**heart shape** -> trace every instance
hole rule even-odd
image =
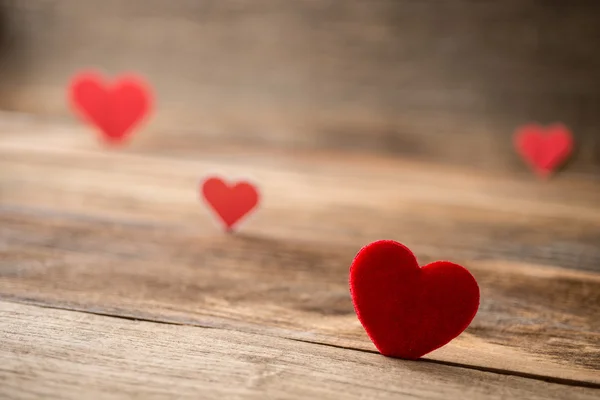
[[[114,144],[121,143],[131,134],[134,129],[150,111],[150,93],[146,85],[141,79],[134,76],[121,76],[111,84],[106,84],[100,75],[93,73],[83,73],[74,77],[70,84],[69,91],[71,105],[78,111],[85,120],[97,127],[107,143]]]
[[[229,186],[225,181],[217,177],[211,177],[204,181],[201,189],[204,199],[220,219],[223,223],[227,231],[232,231],[234,225],[238,223],[243,217],[247,215],[258,205],[259,197],[257,188],[253,185],[245,181],[241,181]]]
[[[360,250],[351,265],[349,282],[352,300],[359,320],[379,352],[386,356],[410,359],[416,359],[446,344],[463,332],[470,324],[478,310],[480,297],[479,288],[474,277],[463,266],[440,260],[420,268],[413,253],[405,246],[397,242],[389,240],[382,240],[371,243]]]
[[[572,134],[567,127],[561,124],[555,124],[544,128],[535,124],[530,124],[520,128],[515,132],[514,143],[517,151],[539,176],[544,178],[549,176],[561,165],[566,161],[573,151],[573,138]]]

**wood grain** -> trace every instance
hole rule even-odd
[[[248,150],[196,147],[190,136],[188,151],[175,158],[169,154],[169,146],[142,146],[131,153],[101,151],[81,131],[46,124],[43,133],[16,123],[0,136],[0,298],[96,313],[198,326],[223,328],[370,351],[375,351],[354,315],[347,288],[347,268],[358,249],[372,239],[393,238],[413,247],[422,263],[444,258],[465,264],[477,277],[483,292],[481,309],[472,326],[457,340],[427,358],[472,367],[596,384],[600,384],[600,286],[598,236],[600,232],[599,187],[596,181],[574,176],[538,184],[528,176],[520,179],[402,161],[309,153],[289,155]],[[236,236],[222,235],[198,200],[197,184],[200,177],[211,170],[258,177],[264,196],[264,206]]]
[[[342,392],[347,399],[410,399],[417,398],[440,399],[456,398],[485,399],[523,398],[532,399],[594,399],[599,391],[591,388],[572,387],[528,379],[427,363],[391,359],[368,353],[232,331],[160,324],[128,320],[0,302],[0,335],[3,345],[0,349],[0,395],[6,399],[61,398],[65,399],[126,398],[160,399],[164,398],[243,399],[338,399]]]
[[[199,204],[198,182],[207,174],[218,173],[232,178],[243,177],[259,182],[264,201],[259,224],[252,223],[244,231],[261,236],[308,240],[323,240],[356,246],[381,237],[403,238],[409,245],[435,252],[432,256],[495,259],[544,264],[600,272],[600,186],[597,181],[566,171],[549,182],[538,182],[530,172],[518,178],[466,169],[398,160],[327,152],[272,152],[244,146],[227,146],[204,141],[193,135],[143,137],[125,152],[103,151],[84,129],[66,127],[60,124],[32,124],[30,120],[5,120],[0,139],[0,198],[4,205],[36,208],[132,222],[167,224],[209,233],[214,232],[213,218]]]
[[[600,120],[596,111],[600,108],[600,56],[596,49],[600,32],[600,3],[594,0],[572,0],[567,3],[530,0],[457,0],[442,3],[437,0],[340,0],[326,1],[240,0],[153,0],[21,0],[3,2],[7,36],[0,60],[0,106],[4,109],[67,117],[64,88],[72,74],[83,68],[95,67],[111,74],[134,70],[146,76],[154,86],[160,103],[151,127],[162,131],[187,130],[206,137],[216,136],[275,146],[364,150],[506,171],[523,171],[527,169],[511,149],[511,135],[516,127],[534,120],[546,124],[561,120],[574,130],[579,150],[569,168],[593,174],[600,174]]]
[[[24,216],[14,211],[1,213],[2,235],[8,248],[1,258],[0,297],[11,300],[105,314],[201,326],[226,328],[375,351],[356,319],[348,294],[347,271],[351,258],[359,248],[249,236],[229,238],[180,231],[159,226],[129,226],[110,222],[66,219],[35,214]],[[483,296],[480,312],[465,335],[426,358],[489,368],[600,383],[599,312],[600,277],[594,275],[499,262],[489,263],[458,259],[469,267],[481,285]]]

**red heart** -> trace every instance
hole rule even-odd
[[[557,168],[566,161],[573,151],[573,138],[571,133],[568,128],[561,124],[555,124],[550,126],[545,129],[537,124],[531,124],[522,127],[516,131],[514,141],[515,146],[518,152],[524,160],[526,160],[537,174],[542,177],[547,177]]]
[[[202,191],[204,199],[220,218],[228,231],[231,231],[234,225],[257,206],[259,199],[259,195],[256,187],[248,182],[239,182],[230,186],[221,179],[216,177],[210,177],[202,185]]]
[[[99,128],[105,140],[113,144],[123,141],[150,111],[150,94],[145,84],[138,78],[131,76],[124,76],[119,78],[111,85],[105,84],[100,76],[93,73],[84,73],[74,77],[70,85],[69,92],[72,106],[82,114],[83,118]]]
[[[410,359],[416,359],[446,344],[465,330],[471,322],[478,310],[480,297],[479,288],[475,279],[464,267],[445,261],[437,261],[420,268],[414,255],[408,248],[397,242],[389,240],[382,240],[371,243],[360,250],[350,268],[350,290],[355,310],[360,321],[376,347],[382,355]]]

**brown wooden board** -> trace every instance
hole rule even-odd
[[[422,263],[443,258],[462,263],[477,277],[482,289],[482,306],[472,325],[457,340],[425,358],[437,362],[579,385],[600,385],[600,277],[597,260],[600,218],[598,182],[566,174],[546,183],[528,176],[517,179],[431,165],[376,158],[310,153],[292,155],[235,149],[196,147],[192,136],[187,150],[175,157],[169,154],[169,138],[162,138],[164,145],[152,147],[152,140],[129,151],[103,151],[81,130],[43,124],[44,130],[14,121],[6,126],[0,139],[0,293],[1,299],[138,319],[233,330],[376,352],[354,315],[347,287],[348,266],[359,248],[373,239],[389,238],[401,241],[413,248]],[[221,233],[198,198],[198,182],[204,174],[215,171],[256,178],[264,194],[264,207],[234,236]]]
[[[341,394],[346,399],[412,399],[416,398],[439,399],[457,398],[482,399],[526,398],[531,399],[594,399],[598,393],[597,389],[566,386],[523,378],[421,362],[413,362],[387,358],[372,354],[241,332],[135,321],[0,302],[0,362],[0,395],[6,399],[60,398],[65,399],[128,398],[161,399],[165,398],[218,399],[228,398],[261,399],[339,399]]]

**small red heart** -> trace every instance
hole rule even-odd
[[[225,225],[227,231],[231,231],[233,226],[257,206],[259,199],[259,195],[256,187],[248,182],[242,181],[229,185],[221,179],[217,177],[211,177],[204,181],[202,185],[202,193],[205,200]]]
[[[122,142],[130,135],[134,128],[149,112],[151,100],[147,85],[139,78],[132,76],[122,76],[110,85],[105,83],[102,77],[94,73],[83,73],[74,77],[69,88],[69,92],[71,104],[82,116],[86,120],[98,128],[107,142],[113,144]]]
[[[405,246],[397,242],[389,240],[382,240],[371,243],[360,250],[351,265],[349,282],[353,304],[359,320],[380,353],[386,356],[410,359],[416,359],[446,344],[463,332],[470,324],[478,310],[480,297],[479,288],[475,279],[465,267],[445,261],[437,261],[420,268],[414,254]]]
[[[517,150],[521,156],[532,168],[540,177],[547,177],[566,161],[573,151],[573,138],[572,134],[567,127],[561,124],[555,124],[544,128],[535,124],[531,124],[522,127],[515,132],[514,143]]]

